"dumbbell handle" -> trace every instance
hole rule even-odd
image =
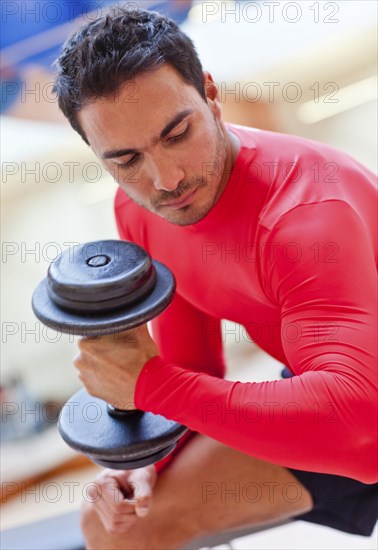
[[[107,404],[107,410],[109,414],[113,417],[119,418],[124,417],[128,417],[140,411],[139,409],[123,409],[117,408],[108,403]]]
[[[134,408],[135,409],[124,409],[116,407],[115,407],[109,403],[106,403],[106,409],[109,415],[115,418],[121,419],[123,418],[130,417],[136,413],[141,413],[143,412],[138,409]],[[122,332],[129,330],[131,330],[137,326],[139,325],[133,325],[129,327],[123,327]],[[117,331],[112,334],[118,334],[118,332]]]

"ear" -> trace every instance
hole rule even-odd
[[[216,117],[219,121],[221,117],[221,104],[218,91],[218,86],[214,81],[211,75],[208,71],[203,71],[203,78],[204,86],[208,104],[211,109]]]

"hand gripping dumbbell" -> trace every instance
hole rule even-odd
[[[160,314],[172,301],[175,290],[175,280],[168,268],[159,262],[152,260],[146,251],[136,244],[126,241],[107,240],[92,242],[69,249],[56,258],[48,270],[48,274],[33,292],[32,305],[34,313],[46,325],[61,332],[89,337],[113,334],[131,329],[147,322]],[[135,469],[154,463],[168,455],[175,447],[179,438],[186,432],[187,428],[162,416],[135,410],[117,409],[101,400],[94,398],[83,389],[75,394],[62,409],[59,421],[59,432],[68,445],[86,455],[95,463],[112,469]],[[92,407],[96,411],[95,421],[87,414]]]

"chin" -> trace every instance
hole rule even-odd
[[[193,208],[193,205],[188,205],[179,210],[179,211],[161,216],[169,222],[175,225],[183,226],[192,225],[198,222],[204,218],[208,213],[211,209],[212,205],[205,207],[201,207]]]

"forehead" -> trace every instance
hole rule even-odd
[[[198,108],[204,103],[197,90],[191,85],[185,82],[177,71],[169,65],[164,65],[160,68],[150,73],[143,73],[132,81],[126,81],[115,95],[108,98],[101,98],[85,106],[78,114],[79,122],[95,152],[99,154],[110,147],[126,146],[132,148],[140,148],[146,140],[156,136],[177,112],[186,108]]]

